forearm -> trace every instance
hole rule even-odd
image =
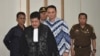
[[[9,47],[10,43],[10,42],[6,40],[4,40],[4,43],[8,50],[10,49],[10,45]]]
[[[92,52],[94,56],[96,52],[96,39],[92,39],[92,45],[93,51]]]
[[[71,50],[74,49],[74,39],[71,39]]]
[[[96,39],[93,39],[92,42],[92,48],[95,49],[96,49]]]

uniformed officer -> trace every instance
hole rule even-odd
[[[78,19],[79,17],[78,21],[79,19],[79,24],[77,24],[73,26],[72,27],[70,32],[71,40],[72,38],[71,43],[71,55],[74,56],[90,56],[92,52],[93,56],[95,56],[96,50],[96,36],[94,32],[93,27],[91,25],[87,24],[87,14],[83,13],[80,13]],[[91,43],[92,45],[92,49],[93,49],[91,53]]]
[[[46,14],[47,8],[46,7],[42,7],[39,9],[40,15],[40,19],[42,23],[47,19],[47,12]]]

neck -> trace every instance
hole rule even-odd
[[[24,31],[24,25],[20,24],[17,24],[23,29]]]
[[[50,19],[52,18],[48,19],[52,22],[56,21],[55,20],[55,18]]]
[[[40,21],[42,22],[46,20],[41,19]]]
[[[84,28],[86,24],[80,24],[81,27]]]

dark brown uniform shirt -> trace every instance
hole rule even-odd
[[[79,46],[89,46],[91,43],[91,39],[96,39],[96,35],[95,34],[92,26],[88,24],[86,24],[84,28],[81,28],[80,24],[78,24],[74,25],[71,29],[70,33],[71,39],[74,39],[75,40],[74,45]]]

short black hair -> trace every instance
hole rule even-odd
[[[86,18],[87,20],[87,14],[85,13],[80,13],[78,17],[79,19],[81,15],[84,15]]]
[[[56,6],[52,5],[49,5],[47,8],[48,11],[48,8],[54,8],[55,10],[56,11],[57,11]]]
[[[37,18],[38,18],[39,21],[40,19],[40,13],[37,11],[33,12],[32,12],[30,16],[30,19]]]
[[[26,16],[24,12],[18,12],[16,16],[17,19],[19,16],[19,15],[23,15]]]

